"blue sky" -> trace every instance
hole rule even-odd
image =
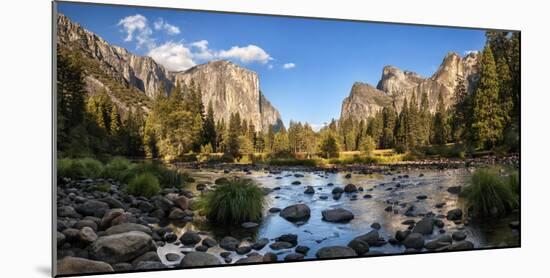
[[[462,55],[469,51],[482,50],[485,40],[484,31],[479,30],[326,20],[265,16],[259,16],[146,8],[65,3],[58,3],[59,11],[112,44],[121,46],[138,55],[149,55],[171,70],[183,70],[195,64],[203,63],[213,59],[227,59],[259,73],[261,90],[280,112],[285,123],[292,119],[318,125],[339,117],[342,100],[348,95],[353,83],[357,81],[369,83],[375,86],[380,78],[384,65],[393,65],[405,70],[414,71],[425,77],[431,76],[449,50]]]

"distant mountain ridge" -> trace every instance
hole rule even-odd
[[[476,53],[470,53],[461,58],[457,53],[449,52],[444,58],[437,71],[430,78],[425,78],[414,72],[410,71],[405,71],[393,66],[385,66],[382,71],[381,79],[375,88],[368,84],[357,82],[351,88],[350,95],[343,100],[340,119],[351,117],[356,120],[365,119],[374,115],[384,107],[391,106],[397,111],[401,111],[403,102],[405,98],[410,101],[414,94],[419,104],[423,92],[427,93],[429,102],[429,108],[432,113],[435,112],[439,95],[443,94],[444,105],[448,108],[454,103],[454,91],[460,77],[464,77],[465,85],[471,93],[478,79],[478,69],[479,55]]]
[[[151,57],[135,55],[121,47],[111,45],[100,37],[77,24],[64,15],[59,14],[57,21],[57,31],[58,47],[75,51],[94,61],[96,75],[88,74],[85,78],[88,93],[93,94],[100,90],[107,90],[114,101],[123,109],[127,109],[131,100],[124,101],[114,93],[113,83],[129,88],[134,93],[130,98],[138,97],[135,92],[141,93],[148,98],[139,102],[146,111],[146,99],[153,99],[159,94],[168,94],[178,81],[188,85],[193,80],[201,89],[203,101],[206,108],[212,102],[216,120],[228,120],[231,113],[239,113],[241,117],[254,125],[256,129],[266,131],[272,124],[277,128],[283,125],[279,112],[260,91],[259,79],[256,73],[225,60],[215,61],[199,65],[182,72],[172,72],[155,62]],[[99,75],[114,81],[107,85]],[[92,69],[87,69],[89,74]]]

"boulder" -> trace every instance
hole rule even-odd
[[[448,250],[453,251],[457,251],[470,250],[474,248],[474,244],[472,242],[464,240],[457,243],[455,243],[450,246],[449,246]]]
[[[299,185],[302,183],[299,181],[294,181],[290,184],[295,185]]]
[[[278,250],[287,249],[293,248],[295,245],[289,242],[282,241],[279,241],[272,243],[269,247],[274,250]]]
[[[214,255],[208,253],[202,252],[190,252],[185,255],[180,264],[181,267],[189,267],[208,266],[217,265],[221,264],[221,261]]]
[[[243,246],[239,246],[236,251],[237,254],[242,255],[249,253],[252,249],[251,246],[247,245],[241,245]]]
[[[465,232],[461,231],[457,231],[452,233],[452,239],[456,241],[461,241],[465,239],[466,239],[467,236]]]
[[[381,246],[387,243],[386,242],[385,240],[379,236],[379,234],[377,230],[371,230],[371,231],[363,235],[358,236],[353,240],[358,240],[366,242],[369,246]]]
[[[315,192],[315,188],[314,190],[313,186],[307,186],[304,192],[304,194],[314,194]]]
[[[220,247],[226,250],[231,251],[236,251],[237,248],[240,243],[240,241],[232,237],[228,236],[225,236],[220,242]]]
[[[432,218],[424,218],[417,222],[412,231],[414,233],[419,233],[424,235],[428,235],[432,234],[434,225],[434,222]]]
[[[202,244],[210,248],[216,246],[218,243],[215,239],[208,237],[203,239]]]
[[[288,242],[294,245],[296,245],[298,241],[298,236],[295,234],[284,234],[275,239],[277,240],[275,241],[284,242]]]
[[[460,186],[450,186],[452,187],[448,187],[447,190],[449,193],[457,195],[460,194],[461,190],[462,187]]]
[[[60,217],[79,218],[80,216],[72,206],[62,206],[57,208],[57,216]]]
[[[316,257],[321,259],[330,258],[338,258],[349,257],[353,257],[357,256],[357,254],[352,248],[343,246],[329,246],[327,247],[323,247],[316,252]]]
[[[291,222],[305,221],[309,219],[310,217],[311,210],[310,209],[307,205],[303,204],[294,204],[296,205],[292,205],[285,208],[280,212],[280,216]]]
[[[103,261],[110,263],[128,262],[148,251],[153,249],[154,245],[151,236],[143,232],[137,231],[132,231],[130,232],[116,234],[100,237],[90,246],[89,250],[90,258]]]
[[[451,210],[447,212],[447,216],[446,217],[447,219],[452,221],[461,220],[462,218],[463,213],[461,209],[460,208],[456,208],[456,209]]]
[[[176,204],[180,209],[184,210],[188,209],[189,205],[189,199],[185,196],[179,196],[173,200],[174,204]]]
[[[284,257],[284,261],[299,261],[304,259],[304,254],[298,253],[290,253]]]
[[[352,248],[358,255],[362,255],[368,252],[369,252],[369,246],[367,242],[357,239],[353,239],[348,243],[348,247]]]
[[[272,252],[269,252],[265,253],[262,259],[262,262],[276,262],[278,259],[276,254]]]
[[[426,249],[431,250],[440,250],[449,246],[452,244],[452,240],[451,236],[447,235],[442,235],[436,239],[426,243],[425,246]]]
[[[225,184],[230,182],[228,178],[224,177],[222,177],[217,179],[216,179],[214,183],[217,185],[220,185]]]
[[[344,192],[344,191],[345,190],[340,187],[334,187],[332,191],[330,192],[333,194],[340,194]]]
[[[58,231],[56,232],[57,236],[56,234],[56,239],[57,247],[61,247],[65,242],[65,235],[62,233]]]
[[[100,261],[91,260],[82,258],[72,257],[69,256],[57,261],[57,271],[56,275],[64,275],[83,274],[87,274],[109,272],[115,272],[112,266],[107,263]]]
[[[191,231],[186,231],[179,239],[182,244],[187,245],[195,245],[201,241],[201,238],[199,234],[195,232]]]
[[[165,265],[158,261],[140,261],[140,262],[136,264],[134,270],[154,270],[163,269],[167,267]]]
[[[345,223],[351,221],[354,217],[353,213],[345,209],[341,208],[338,208],[334,209],[322,210],[322,218],[324,221],[331,222]]]
[[[251,247],[255,250],[259,250],[263,248],[269,243],[269,239],[265,238],[261,238],[257,240],[253,243]]]
[[[295,252],[300,253],[304,255],[307,255],[308,251],[309,253],[310,248],[306,246],[300,246],[302,245],[295,247]]]
[[[152,262],[150,261],[160,262],[160,259],[156,251],[149,251],[140,256],[136,258],[132,261],[132,265],[135,267],[136,266],[141,262],[148,261]]]
[[[101,220],[100,225],[103,229],[110,227],[111,225],[112,220],[113,220],[118,217],[124,213],[124,210],[120,208],[114,208],[116,209],[112,209],[106,212]]]
[[[358,191],[356,185],[352,184],[347,184],[344,188],[344,192],[349,193],[353,193]]]
[[[87,227],[84,227],[80,230],[79,235],[80,241],[86,244],[88,244],[92,243],[97,240],[98,237],[92,228],[85,226]]]
[[[179,254],[173,253],[169,253],[165,255],[166,260],[170,262],[172,262],[179,261],[181,257]]]
[[[132,231],[139,231],[148,234],[152,234],[152,232],[150,228],[146,226],[140,224],[132,223],[123,223],[118,225],[112,226],[105,231],[106,235],[111,235],[125,233]]]
[[[114,198],[110,196],[98,200],[105,203],[112,209],[117,208],[125,209],[127,208],[126,205],[119,200]]]
[[[424,246],[424,239],[422,234],[418,233],[412,233],[408,235],[402,243],[408,248],[415,248],[413,249],[421,250]]]

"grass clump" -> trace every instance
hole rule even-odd
[[[247,179],[234,179],[219,186],[214,190],[207,193],[200,198],[199,203],[199,207],[211,222],[218,224],[238,224],[249,221],[257,221],[261,219],[263,210],[265,204],[264,193],[260,187],[254,181]]]
[[[97,178],[102,176],[104,171],[103,164],[99,161],[91,158],[87,158],[75,159],[63,158],[65,159],[59,159],[58,162],[57,169],[59,177],[64,177],[74,179]]]
[[[138,175],[130,180],[126,189],[127,193],[136,196],[151,197],[157,194],[160,190],[159,180],[151,173],[144,173]]]
[[[181,172],[176,169],[171,169],[159,163],[151,162],[144,162],[142,163],[134,164],[125,171],[121,173],[120,180],[128,183],[129,182],[136,177],[142,174],[147,173],[152,175],[156,177],[162,187],[174,187],[179,188],[186,182],[191,181],[191,178],[187,175]]]
[[[475,172],[472,177],[470,186],[464,188],[462,195],[465,199],[467,205],[475,217],[480,217],[501,216],[507,214],[519,205],[518,195],[514,191],[512,187],[512,182],[508,181],[514,179],[500,175],[498,170],[494,168],[490,168],[486,169],[480,169]]]
[[[127,159],[123,157],[116,157],[109,161],[106,165],[104,171],[104,177],[109,178],[111,178],[117,180],[122,180],[126,171],[133,167],[133,164]]]

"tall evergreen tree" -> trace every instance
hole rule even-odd
[[[204,144],[209,144],[211,145],[214,152],[218,151],[217,150],[217,144],[216,127],[212,102],[209,102],[206,117],[204,122],[203,131]]]
[[[444,102],[443,93],[440,93],[438,97],[438,103],[436,112],[434,118],[434,143],[437,144],[442,145],[447,143],[448,133],[449,132],[447,114]]]
[[[492,52],[490,45],[486,45],[483,51],[480,63],[479,70],[480,78],[473,97],[472,106],[472,124],[471,128],[472,134],[470,141],[475,147],[485,147],[492,148],[502,137],[502,133],[504,125],[504,121],[499,106],[499,83],[495,61]]]

